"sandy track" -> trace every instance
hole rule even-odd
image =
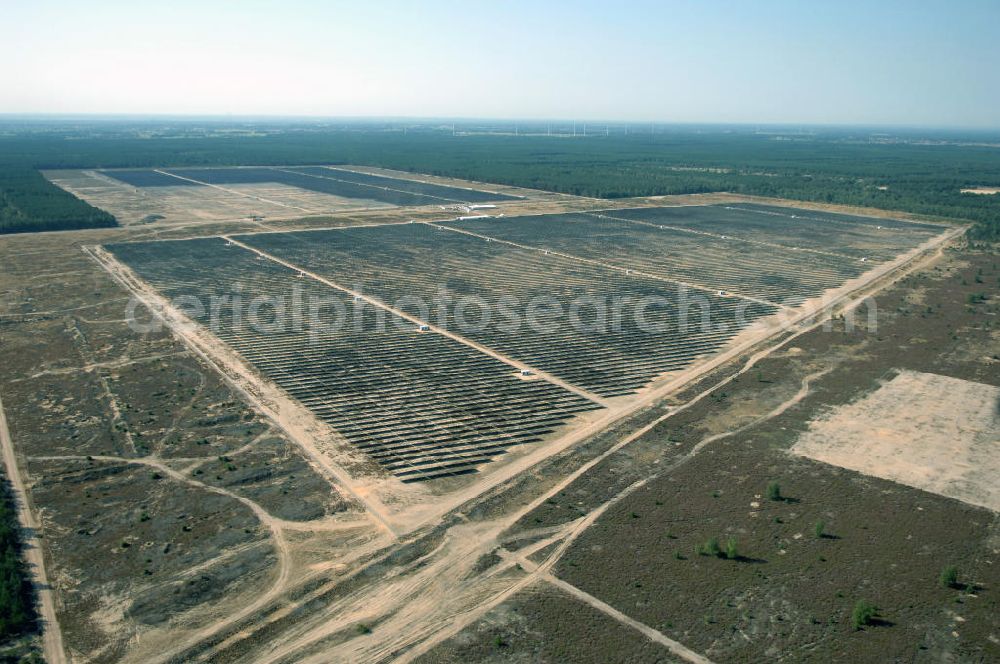
[[[441,544],[415,562],[409,563],[327,606],[303,617],[282,637],[279,648],[259,653],[254,662],[307,661],[325,639],[361,621],[378,623],[377,635],[352,636],[314,657],[315,661],[330,661],[331,657],[348,661],[379,661],[401,657],[411,660],[478,619],[490,609],[537,580],[537,574],[514,579],[496,574],[474,575],[472,565],[482,555],[498,549],[497,537],[519,518],[611,454],[640,437],[648,428],[644,427],[618,443],[604,455],[589,462],[533,502],[495,522],[455,524],[446,529]],[[651,405],[693,380],[747,352],[779,334],[788,333],[782,342],[754,353],[740,373],[793,339],[823,324],[836,309],[848,310],[861,302],[860,291],[880,289],[912,270],[917,258],[965,229],[954,229],[893,262],[872,271],[819,306],[808,308],[773,330],[749,336],[727,352],[659,386],[631,402],[608,413],[606,417],[539,456],[507,468],[442,502],[442,508],[452,509],[511,479],[554,453],[584,439],[645,406]],[[545,574],[571,542],[608,507],[604,505],[595,516],[568,526],[563,545],[540,569]],[[206,639],[233,621],[229,620],[202,631]],[[282,612],[293,611],[307,600],[284,602]],[[732,375],[695,398],[700,399],[733,379]],[[431,523],[423,533],[414,533],[408,545],[434,530]],[[712,441],[705,440],[699,450]]]
[[[58,455],[54,456],[32,456],[31,459],[41,461],[95,461],[119,463],[149,467],[179,482],[213,493],[225,496],[248,507],[259,521],[270,530],[279,562],[279,583],[274,584],[283,586],[289,575],[290,561],[290,552],[283,533],[283,522],[270,514],[254,501],[221,487],[207,484],[186,475],[172,468],[159,459],[148,457],[137,458],[100,455],[81,456],[77,455]]]
[[[823,324],[822,319],[771,347],[758,352],[737,372],[700,393],[686,403],[626,437],[531,502],[498,521],[454,526],[443,544],[407,574],[400,574],[389,584],[376,583],[348,601],[328,608],[329,620],[321,620],[311,629],[284,636],[282,647],[254,660],[260,664],[275,664],[297,652],[305,650],[357,622],[378,620],[380,640],[353,639],[336,647],[336,657],[349,661],[412,661],[484,616],[487,612],[534,582],[544,580],[572,543],[612,506],[662,473],[671,471],[690,460],[712,442],[734,435],[784,412],[807,397],[810,384],[829,370],[818,371],[805,377],[798,392],[773,410],[742,427],[707,438],[659,473],[634,483],[584,517],[564,526],[563,531],[526,549],[521,555],[508,557],[498,567],[476,577],[470,576],[471,562],[492,551],[503,553],[498,542],[501,533],[596,465],[635,440],[666,419],[698,403],[756,365],[761,360],[799,336]],[[665,646],[689,661],[703,663],[709,660],[563,581],[555,584],[604,613]],[[537,567],[522,556],[560,539],[562,544]],[[505,579],[499,572],[515,563],[530,572],[526,578]],[[331,651],[302,659],[303,663],[330,661]]]
[[[99,369],[117,369],[132,365],[145,363],[173,357],[190,355],[187,351],[162,353],[134,358],[126,357],[111,361],[89,363],[84,365],[39,371],[23,378],[10,379],[11,383],[21,382],[35,379],[45,376],[72,374],[82,372],[89,372]]]
[[[39,601],[39,611],[42,624],[42,646],[45,659],[48,664],[63,664],[67,661],[55,607],[54,592],[49,584],[44,564],[44,556],[37,536],[40,531],[40,523],[32,512],[22,477],[19,470],[12,440],[1,400],[0,400],[0,440],[7,477],[10,482],[17,506],[18,518],[21,526],[23,541],[23,550]]]
[[[711,664],[711,660],[679,643],[645,624],[635,620],[595,597],[558,578],[548,574],[542,574],[541,578],[548,583],[560,589],[583,602],[613,618],[621,623],[638,631],[651,640],[664,646],[675,655],[689,662],[696,664]]]
[[[274,517],[255,502],[226,489],[201,482],[171,468],[161,461],[153,458],[133,458],[99,455],[84,456],[66,455],[57,456],[36,456],[31,459],[42,461],[81,461],[88,460],[146,466],[156,470],[176,481],[227,497],[244,505],[250,509],[261,524],[269,529],[271,538],[278,560],[278,572],[277,577],[269,589],[258,597],[254,602],[226,618],[225,623],[230,624],[260,610],[285,590],[291,573],[291,551],[284,535],[282,521]],[[208,628],[188,636],[184,642],[195,642],[210,635],[225,625],[213,624]]]
[[[411,661],[480,619],[490,610],[533,581],[535,577],[546,574],[565,553],[569,546],[612,505],[649,482],[651,478],[645,478],[628,487],[584,517],[567,525],[563,542],[529,577],[493,596],[488,596],[476,607],[456,607],[452,620],[439,624],[433,635],[421,640],[415,640],[400,661]],[[830,309],[827,314],[800,328],[779,342],[752,355],[740,370],[708,388],[681,406],[631,434],[514,513],[504,518],[504,524],[512,525],[543,503],[556,495],[589,469],[640,437],[661,422],[688,408],[751,369],[760,361],[802,335],[812,331],[825,324],[834,311]],[[800,402],[808,395],[811,383],[826,373],[828,369],[805,376],[798,392],[773,410],[747,425],[709,437],[701,441],[683,457],[660,472],[667,472],[688,461],[713,442],[740,432],[778,415]],[[881,273],[871,279],[871,289],[880,290],[908,275],[920,267],[937,259],[943,250],[943,242],[936,246],[936,252],[917,261],[904,262],[904,266],[887,279],[885,273]],[[861,304],[866,293],[857,293],[853,299],[846,296],[842,298],[844,312]],[[604,612],[603,602],[587,603]],[[620,619],[617,611],[612,609],[607,615]],[[455,601],[455,597],[442,597],[440,601]],[[502,565],[510,566],[514,562],[509,557]],[[495,539],[501,533],[502,529],[491,536]],[[948,240],[956,234],[948,233]],[[379,661],[378,657],[366,661]],[[585,597],[573,594],[586,601]]]
[[[357,481],[343,468],[317,447],[317,441],[329,438],[330,431],[308,411],[275,386],[264,383],[259,376],[254,375],[234,353],[220,341],[172,308],[164,298],[147,286],[128,269],[100,248],[86,248],[87,253],[120,284],[135,295],[151,313],[163,321],[182,342],[211,367],[250,404],[258,411],[275,423],[312,461],[323,476],[333,478],[335,486],[363,507],[374,523],[383,528],[394,538],[399,537],[396,528],[389,518],[386,508],[368,487]]]
[[[629,627],[636,629],[651,639],[667,647],[678,656],[693,662],[704,663],[708,660],[652,628],[629,617],[598,599],[551,575],[551,570],[578,537],[598,520],[608,509],[657,477],[673,471],[689,461],[711,443],[743,432],[783,413],[803,400],[809,393],[811,383],[828,373],[829,368],[805,376],[798,392],[769,412],[738,428],[708,437],[697,444],[686,454],[657,472],[630,485],[583,517],[565,525],[560,534],[543,541],[542,545],[561,540],[560,546],[540,564],[534,564],[526,559],[532,549],[544,548],[537,545],[516,554],[510,554],[501,549],[499,554],[506,559],[500,568],[516,564],[529,571],[531,576],[551,583]],[[505,528],[512,525],[546,501],[558,494],[585,472],[671,417],[693,406],[749,370],[762,359],[802,334],[816,328],[811,327],[748,359],[742,369],[697,395],[677,409],[664,415],[629,435],[555,486],[504,520]],[[414,659],[479,619],[503,600],[486,602],[474,609],[460,614],[458,619],[407,653],[405,660]],[[512,593],[504,592],[504,598],[508,597]]]

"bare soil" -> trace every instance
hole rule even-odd
[[[902,371],[873,393],[857,402],[845,405],[810,423],[809,428],[791,450],[796,454],[957,499],[1000,512],[1000,486],[996,481],[1000,474],[1000,388],[934,374]]]
[[[1000,381],[996,358],[997,269],[994,254],[953,254],[878,296],[878,329],[846,331],[841,320],[830,331],[818,330],[794,340],[795,347],[761,361],[757,367],[695,407],[667,420],[631,447],[631,458],[610,459],[590,477],[523,518],[517,528],[540,528],[577,519],[659,465],[669,465],[683,450],[744,420],[750,411],[762,415],[808,373],[828,369],[798,406],[748,429],[710,444],[698,455],[653,479],[611,507],[566,550],[555,574],[636,619],[717,660],[761,660],[783,655],[798,661],[940,661],[989,661],[1000,656],[1000,581],[994,561],[1000,553],[1000,520],[995,512],[899,484],[791,455],[787,452],[819,414],[863,398],[901,370],[924,371],[997,385]],[[859,598],[874,602],[880,609],[880,622],[859,632],[850,625],[850,611]],[[730,560],[698,553],[713,536],[724,550],[729,537],[735,540],[739,558]],[[961,578],[959,588],[941,588],[937,577],[946,565],[957,565]],[[785,500],[769,501],[765,491],[769,482],[779,481]],[[919,287],[925,303],[918,308],[907,302],[910,293]],[[989,289],[987,299],[969,305],[966,295]],[[823,536],[816,537],[816,523],[823,521]]]
[[[378,528],[307,453],[199,355],[169,334],[133,335],[122,322],[125,292],[80,251],[80,244],[246,230],[248,221],[148,223],[127,229],[5,238],[0,283],[1,391],[12,424],[19,465],[44,526],[43,546],[68,647],[79,661],[361,661],[420,657],[491,657],[496,635],[510,639],[503,655],[553,659],[620,654],[643,661],[675,661],[667,650],[605,612],[538,581],[551,572],[667,636],[720,659],[767,658],[769,637],[803,658],[835,644],[846,657],[927,646],[927,653],[988,660],[997,626],[991,562],[1000,546],[993,514],[951,500],[792,456],[787,451],[823,409],[860,399],[901,368],[997,385],[995,294],[969,305],[964,298],[997,284],[996,266],[977,255],[957,254],[879,299],[880,331],[805,335],[720,388],[712,388],[754,349],[741,349],[681,393],[674,377],[642,396],[627,419],[582,425],[567,444],[511,465],[488,483],[463,485],[445,499],[428,493],[419,527],[397,540]],[[861,591],[881,606],[886,624],[854,634],[839,619]],[[694,556],[696,543],[735,533],[746,562]],[[396,223],[448,213],[426,210],[350,213],[361,223]],[[539,199],[512,204],[524,212],[587,208],[587,200]],[[781,480],[791,501],[751,507],[770,479]],[[941,560],[958,565],[965,590],[936,586]],[[798,627],[785,634],[780,627],[811,616],[838,620],[828,628]],[[295,229],[350,223],[345,217],[282,221]],[[833,538],[806,539],[817,514],[827,521]],[[741,624],[729,600],[763,615]],[[823,600],[810,604],[808,578],[819,579]],[[754,624],[749,643],[729,627]],[[749,514],[773,510],[783,524]],[[897,516],[899,528],[882,528],[886,515]],[[819,555],[838,565],[826,572]]]

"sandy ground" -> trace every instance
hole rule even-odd
[[[991,195],[1000,193],[1000,188],[994,187],[975,187],[971,188],[964,188],[960,190],[961,193],[965,193],[985,195]]]
[[[459,515],[450,520],[448,515],[468,501],[507,485],[533,471],[542,461],[585,440],[627,416],[661,401],[692,381],[769,341],[783,331],[799,335],[844,306],[851,307],[868,293],[882,287],[923,253],[937,249],[962,229],[950,229],[934,240],[779,318],[770,328],[747,330],[724,351],[682,372],[661,377],[645,390],[581,421],[530,451],[514,454],[482,475],[435,495],[422,487],[404,492],[372,482],[332,433],[315,428],[312,418],[230,354],[222,343],[176,317],[152,290],[106,257],[94,256],[121,284],[162,315],[189,347],[230,381],[249,403],[275,421],[325,472],[328,481],[366,506],[367,517],[330,527],[358,527],[373,537],[365,551],[384,550],[386,558],[440,527],[441,542],[412,562],[401,563],[391,572],[327,605],[308,603],[328,586],[320,586],[316,591],[283,595],[281,609],[270,613],[261,606],[289,587],[287,574],[280,575],[274,589],[243,610],[224,615],[186,635],[164,631],[146,639],[129,655],[132,661],[166,661],[196,642],[209,642],[250,613],[262,613],[261,625],[295,611],[302,611],[290,633],[254,654],[254,661],[371,661],[395,658],[401,650],[425,643],[411,654],[418,654],[526,585],[544,580],[544,575],[565,548],[536,573],[509,578],[497,571],[481,577],[472,567],[479,556],[497,548],[497,535],[539,503],[548,499],[607,456],[598,457],[523,508],[483,522],[465,522]],[[292,569],[293,578],[321,579],[331,562],[328,550],[300,554],[311,570]],[[582,200],[560,205],[551,200],[517,202],[513,207],[557,211],[587,205]],[[251,638],[250,631],[236,633],[201,654],[208,661],[228,644]],[[262,521],[291,541],[303,531],[271,518]],[[574,538],[593,521],[580,521],[559,532],[548,542]],[[380,621],[377,637],[356,636],[357,623]],[[327,640],[345,630],[352,634],[347,643],[332,646]],[[135,236],[156,233],[157,223],[128,230]],[[758,357],[765,357],[774,348],[764,348],[740,371],[746,373]],[[419,215],[416,209],[397,212],[400,218]],[[611,449],[617,451],[636,438],[629,436]],[[721,386],[716,384],[695,399],[703,399]],[[731,433],[721,432],[706,440],[706,444]],[[424,215],[442,214],[441,210],[425,210]],[[350,565],[350,575],[365,568]],[[796,400],[808,391],[805,382]],[[652,638],[641,626],[629,625]],[[651,198],[647,204],[664,204]],[[343,585],[343,578],[329,582]]]
[[[603,505],[587,517],[571,522],[550,537],[527,547],[481,576],[470,574],[471,560],[496,548],[499,534],[534,508],[557,495],[575,479],[633,441],[650,427],[644,427],[594,458],[526,504],[494,520],[472,523],[459,520],[450,526],[438,545],[411,565],[333,603],[327,611],[320,611],[297,622],[274,650],[258,653],[252,661],[271,662],[302,661],[306,662],[414,660],[529,585],[545,579],[545,575],[566,549],[607,507]],[[737,375],[748,372],[762,358],[823,323],[823,316],[798,328],[776,346],[765,348],[750,357]],[[353,638],[346,641],[328,641],[362,621],[378,623],[378,638]],[[800,391],[763,417],[770,418],[795,405],[808,394],[810,383],[819,373],[804,378]],[[520,561],[546,546],[561,541],[560,545],[532,570]],[[732,379],[731,375],[670,412],[674,414],[715,393]],[[655,640],[660,640],[647,626],[625,621],[626,625]],[[679,646],[674,652],[690,661],[700,661],[699,655]],[[723,435],[715,435],[678,462],[683,463]],[[587,603],[622,622],[619,612],[607,612],[602,602]],[[611,500],[609,505],[637,488],[633,485]],[[211,661],[218,650],[204,653],[202,661]],[[520,572],[508,577],[504,572],[518,566]],[[864,295],[844,304],[854,307]]]
[[[16,456],[3,408],[0,401],[0,442],[6,474],[18,505],[18,516],[24,539],[24,552],[38,597],[40,619],[43,626],[42,643],[45,660],[51,664],[60,664],[66,661],[62,637],[55,609],[55,599],[52,587],[48,582],[43,553],[38,537],[41,531],[39,521],[32,511],[18,465]]]
[[[846,297],[876,281],[953,236],[962,229],[953,228],[889,262],[885,263],[797,308],[763,320],[734,337],[725,348],[683,370],[663,375],[635,395],[612,400],[600,399],[530,366],[535,374],[605,406],[604,410],[577,418],[548,437],[544,443],[513,451],[476,475],[455,483],[440,492],[423,485],[404,485],[391,478],[367,471],[359,454],[338,435],[232,354],[229,348],[206,330],[189,323],[173,325],[177,334],[215,366],[284,431],[352,497],[365,505],[370,515],[396,538],[434,521],[466,501],[514,477],[551,456],[608,427],[615,422],[650,405],[770,337],[830,310]],[[180,321],[183,317],[151,288],[104,250],[96,249],[91,252],[101,265],[167,321]],[[265,258],[274,260],[331,287],[350,291],[299,267],[247,246],[243,247]],[[447,335],[520,369],[523,365],[458,336]],[[373,305],[386,307],[380,302],[367,298]],[[223,238],[242,245],[224,234]]]
[[[160,226],[184,223],[207,223],[223,221],[246,221],[252,217],[261,217],[269,221],[285,221],[311,216],[392,209],[397,206],[375,200],[343,197],[276,183],[252,183],[220,185],[185,186],[183,181],[200,182],[190,178],[177,176],[179,186],[134,187],[95,170],[53,170],[42,173],[53,183],[89,203],[114,215],[122,225]],[[408,180],[505,193],[525,197],[520,201],[503,202],[501,206],[519,206],[535,201],[552,204],[570,201],[593,201],[578,197],[531,190],[392,172],[381,172],[376,169],[345,167],[349,170],[393,176]],[[438,206],[421,206],[432,210]]]
[[[1000,388],[934,374],[903,371],[879,389],[857,402],[840,407],[823,419],[812,422],[808,431],[793,448],[793,453],[999,511],[1000,505]]]

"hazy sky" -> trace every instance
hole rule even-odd
[[[582,2],[308,1],[87,1],[0,0],[5,30],[0,45],[0,112],[377,116],[426,116],[734,122],[857,123],[1000,126],[1000,1],[905,2],[829,0],[717,2]]]

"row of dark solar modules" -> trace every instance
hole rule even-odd
[[[778,303],[795,305],[800,300],[814,298],[873,268],[874,263],[913,248],[941,230],[937,227],[921,228],[880,229],[847,222],[816,230],[822,223],[754,212],[712,207],[649,208],[590,214],[569,214],[448,222],[445,226],[548,251],[559,252],[594,261]],[[743,219],[759,224],[754,230],[742,230]]]
[[[469,188],[443,185],[433,183],[376,175],[332,167],[297,167],[290,169],[311,176],[325,178],[334,178],[341,181],[377,187],[386,186],[401,191],[443,199],[443,201],[460,201],[470,203],[482,203],[519,200],[523,197]]]
[[[211,303],[239,293],[245,305],[261,295],[270,298],[272,315],[279,300],[288,308],[293,296],[306,304],[336,296],[345,312],[354,312],[357,305],[346,296],[268,260],[259,260],[253,253],[215,238],[170,242],[131,243],[108,246],[115,255],[168,298],[195,295],[205,308],[195,319],[208,326],[257,369],[342,434],[349,441],[402,480],[409,482],[472,472],[512,446],[536,441],[578,413],[600,407],[596,403],[543,380],[522,380],[513,367],[437,333],[419,332],[414,324],[396,325],[391,322],[378,332],[375,309],[370,305],[360,306],[360,333],[352,320],[335,329],[329,319],[321,326],[305,311],[298,323],[286,307],[283,325],[277,325],[278,318],[264,314],[255,327],[246,306],[238,308],[238,318],[231,305],[215,307],[213,324]]]
[[[496,193],[367,174],[341,169],[322,167],[242,167],[238,168],[179,168],[155,170],[103,170],[104,174],[136,187],[181,186],[197,186],[201,183],[217,185],[276,183],[347,198],[377,201],[381,203],[402,206],[413,206],[517,200],[518,197]]]
[[[568,214],[513,218],[489,224],[477,219],[442,224],[450,228],[480,234],[530,247],[569,255],[591,261],[705,287],[710,289],[780,303],[790,298],[811,298],[868,269],[865,263],[844,258],[799,253],[755,245],[745,245],[705,235],[588,214]]]
[[[341,285],[361,290],[387,304],[399,306],[438,323],[459,334],[605,398],[631,393],[661,374],[688,366],[699,357],[714,351],[755,320],[776,311],[776,307],[699,290],[684,290],[667,281],[646,278],[603,267],[420,224],[408,224],[290,233],[268,233],[239,236],[241,241]]]
[[[334,340],[320,337],[321,351],[276,344],[247,351],[246,357],[267,375],[277,376],[284,389],[389,470],[404,479],[422,479],[445,468],[452,472],[460,465],[468,470],[491,459],[513,445],[535,442],[575,413],[593,409],[597,405],[544,381],[519,381],[511,367],[497,371],[496,361],[483,353],[471,356],[452,347],[439,348],[441,335],[395,332],[392,337],[380,336],[381,343],[367,343],[363,353],[345,359]],[[332,398],[324,386],[331,381],[349,383],[353,388]],[[337,357],[337,363],[330,362],[331,354]]]
[[[728,295],[733,292],[757,298],[814,297],[940,231],[940,226],[832,215],[814,218],[784,208],[730,207],[649,209],[451,222],[445,228],[416,224],[241,236],[242,241],[313,272],[444,325],[462,335],[606,398],[632,392],[663,372],[683,369],[698,357],[716,351],[749,323],[776,310],[775,306]],[[263,335],[239,326],[224,314],[218,334],[276,382],[389,469],[408,480],[468,471],[513,444],[533,441],[577,412],[596,407],[595,403],[545,381],[512,380],[513,368],[440,335],[390,328],[376,335],[314,329]],[[294,282],[311,294],[338,292],[218,239],[193,241],[116,246],[115,253],[167,294],[222,292],[222,284],[238,281],[252,286],[250,294],[287,294]],[[364,309],[362,328],[370,331],[378,318],[374,309]],[[688,290],[669,280],[677,278],[704,286]]]
[[[885,218],[875,218],[782,207],[751,204],[724,205],[612,210],[601,213],[621,218],[654,224],[662,224],[725,236],[730,240],[757,241],[761,240],[796,250],[827,252],[857,259],[888,260],[946,230],[941,225]]]
[[[564,253],[626,269],[677,279],[684,282],[780,303],[790,297],[810,298],[839,285],[868,268],[859,261],[813,254],[805,255],[756,246],[735,246],[727,240],[691,233],[585,214],[572,214],[557,217],[521,217],[516,220],[487,224],[477,220],[450,223],[444,225],[555,252]]]

